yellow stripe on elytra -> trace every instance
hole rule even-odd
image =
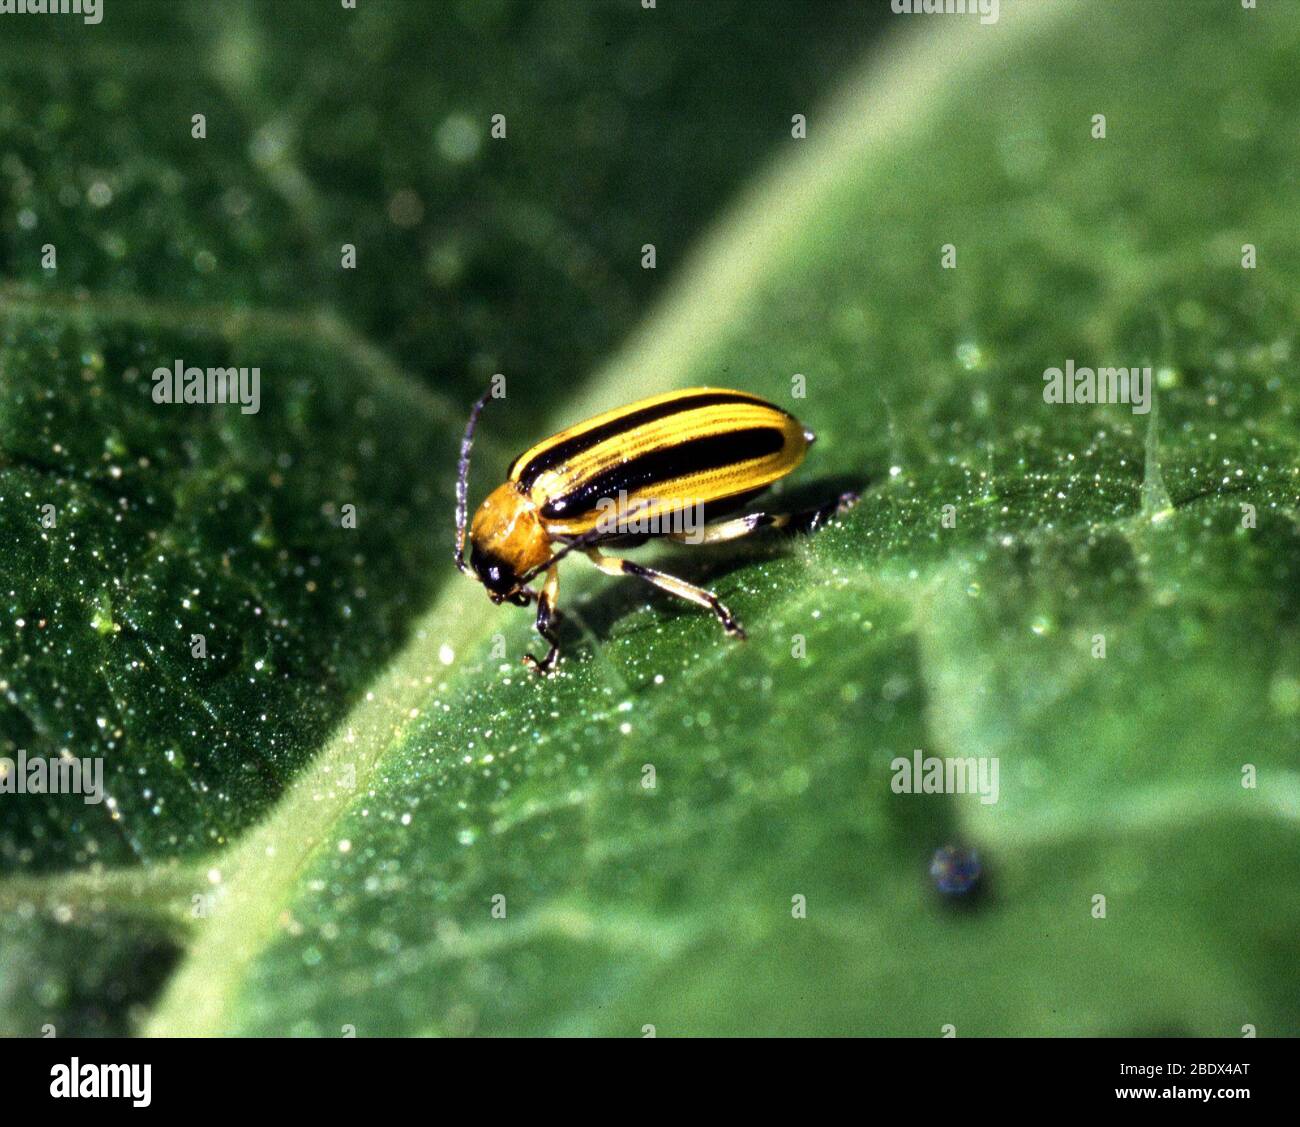
[[[791,436],[801,436],[800,427],[788,415],[773,408],[755,404],[729,403],[688,410],[676,415],[650,422],[604,440],[577,455],[566,464],[538,475],[529,491],[530,497],[539,504],[572,491],[597,474],[646,453],[671,447],[694,439],[765,426],[784,430]],[[799,459],[780,453],[776,458],[793,468]],[[793,445],[792,454],[802,446],[801,441]]]
[[[694,387],[667,392],[653,396],[595,415],[542,440],[516,458],[511,467],[512,478],[516,468],[522,469],[539,456],[543,455],[561,443],[588,433],[596,429],[628,417],[644,409],[675,401],[684,401],[693,396],[720,393],[752,398],[755,405],[765,407],[765,403],[756,396],[750,397],[749,393],[723,388]]]

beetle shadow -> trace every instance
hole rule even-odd
[[[753,564],[781,558],[789,553],[794,542],[813,533],[766,529],[738,539],[715,545],[675,544],[649,541],[627,557],[709,590],[732,573]],[[712,617],[711,613],[633,576],[614,576],[587,598],[566,609],[561,597],[561,610],[572,609],[571,619],[579,619],[599,641],[606,641],[618,621],[648,603],[668,619],[679,615]],[[730,516],[734,517],[756,512],[799,513],[814,509],[846,491],[864,492],[870,481],[861,476],[836,475],[755,498]],[[576,621],[561,624],[562,646],[572,647],[582,635]]]

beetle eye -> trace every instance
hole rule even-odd
[[[499,557],[479,551],[474,553],[471,558],[471,563],[480,580],[490,593],[496,596],[506,596],[518,586],[518,578],[513,568]]]

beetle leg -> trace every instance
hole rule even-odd
[[[738,539],[764,528],[789,528],[795,532],[810,533],[831,517],[847,511],[857,503],[860,494],[849,491],[820,506],[798,513],[773,514],[762,512],[753,513],[705,526],[693,532],[673,532],[666,537],[672,541],[697,545],[719,543]]]
[[[524,664],[540,675],[548,674],[553,671],[559,657],[559,643],[555,628],[562,617],[557,608],[559,572],[557,566],[552,566],[547,572],[541,591],[537,596],[537,614],[535,622],[535,629],[550,646],[545,656],[540,660],[530,653],[526,654],[523,659]]]
[[[746,636],[744,630],[724,604],[711,592],[671,575],[648,568],[626,559],[604,555],[596,549],[590,549],[587,553],[592,562],[602,571],[610,575],[626,575],[640,578],[665,591],[711,610],[719,620],[727,634],[742,639]]]

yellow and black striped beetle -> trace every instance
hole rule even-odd
[[[551,673],[558,659],[558,560],[578,549],[606,574],[634,576],[714,612],[728,635],[744,639],[743,628],[715,594],[671,575],[601,553],[600,546],[632,547],[656,535],[677,542],[711,544],[736,539],[762,528],[792,528],[808,531],[857,502],[857,493],[845,492],[820,507],[796,514],[751,513],[725,520],[713,519],[734,512],[800,464],[816,437],[788,412],[751,394],[727,389],[693,388],[654,396],[590,418],[536,444],[514,460],[503,483],[481,503],[469,528],[471,563],[465,561],[469,464],[475,429],[491,390],[474,403],[461,446],[457,486],[455,566],[483,584],[494,603],[537,604],[535,628],[551,648],[541,660],[527,654],[523,661],[538,673]],[[540,591],[528,585],[545,572]],[[693,527],[683,516],[697,515]]]

